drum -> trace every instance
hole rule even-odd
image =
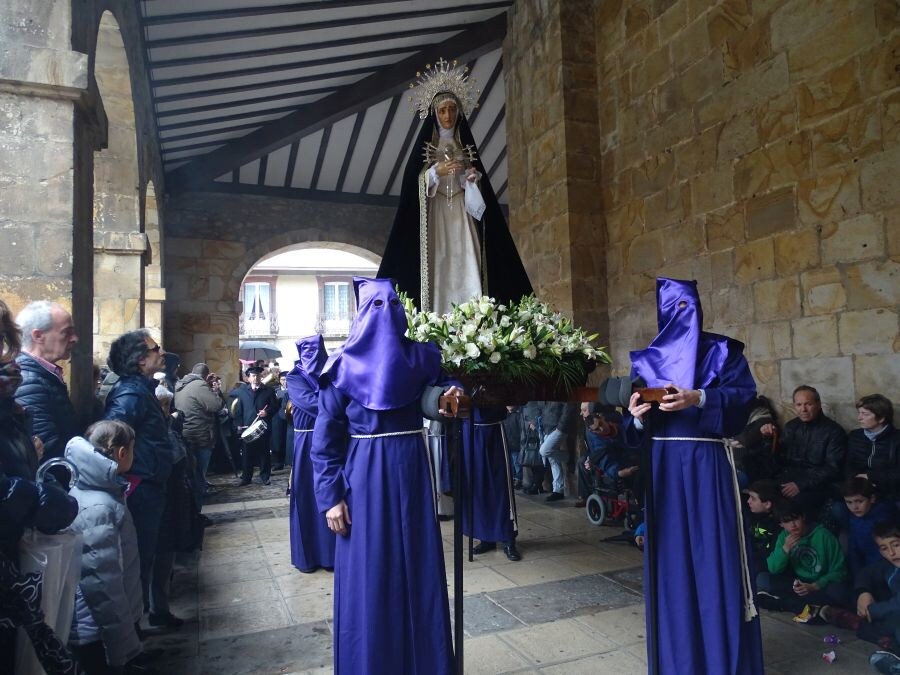
[[[265,434],[268,428],[267,422],[263,419],[256,419],[248,428],[241,433],[241,439],[245,442],[249,443],[257,440]]]

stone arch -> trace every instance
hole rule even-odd
[[[112,340],[123,332],[143,325],[143,270],[147,244],[144,228],[144,219],[132,83],[127,53],[117,18],[108,10],[102,13],[98,27],[93,72],[108,122],[108,147],[94,154],[94,196],[93,200],[94,248],[94,294],[93,347],[95,359],[104,359]]]
[[[338,229],[323,236],[322,230],[307,230],[303,229],[274,236],[250,248],[233,270],[227,288],[232,291],[236,302],[241,284],[251,269],[266,257],[290,250],[300,250],[304,248],[328,248],[350,252],[360,256],[374,263],[380,262],[381,256],[351,237],[342,237],[343,233]],[[383,250],[383,245],[377,249]]]
[[[218,218],[199,219],[192,213],[190,229],[181,229],[180,216],[170,212],[168,221],[176,232],[166,234],[166,348],[179,354],[187,367],[204,360],[230,387],[238,376],[238,345],[241,285],[247,274],[258,261],[277,252],[300,247],[330,247],[355,253],[373,261],[378,261],[387,234],[368,228],[333,223],[330,228],[310,227],[293,228],[256,239],[249,227],[236,228],[225,233]],[[223,240],[223,236],[231,235],[232,240]]]
[[[155,185],[151,179],[144,190],[143,205],[143,219],[147,245],[143,278],[143,325],[161,342],[164,329],[164,316],[163,307],[166,296],[163,280],[163,257],[164,241],[161,230]]]

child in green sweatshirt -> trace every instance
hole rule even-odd
[[[808,523],[801,507],[791,500],[779,503],[775,516],[783,528],[767,561],[768,571],[759,573],[757,577],[757,592],[761,606],[774,610],[800,613],[806,605],[825,605],[846,607],[850,599],[849,587],[845,582],[847,571],[844,555],[837,539],[824,526]]]

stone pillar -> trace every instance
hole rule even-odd
[[[72,357],[71,393],[77,409],[85,422],[91,410],[91,347],[90,312],[92,271],[90,267],[91,215],[91,153],[105,141],[106,120],[101,104],[89,93],[88,56],[71,50],[71,3],[67,0],[48,0],[38,3],[17,1],[0,4],[0,43],[3,47],[0,63],[0,294],[15,313],[31,300],[48,299],[71,309],[81,340]]]
[[[143,277],[144,257],[148,249],[147,236],[139,232],[110,232],[94,231],[94,246],[94,352],[99,362],[105,360],[111,342],[122,333],[142,327],[144,322],[140,288]]]
[[[578,324],[607,338],[608,328],[606,289],[606,241],[602,218],[602,200],[598,187],[601,158],[593,3],[588,0],[562,1],[525,0],[512,5],[503,56],[506,79],[508,156],[510,180],[510,226],[537,295],[573,317]]]

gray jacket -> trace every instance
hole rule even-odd
[[[557,429],[565,434],[569,433],[575,428],[574,424],[577,414],[577,407],[575,403],[553,402],[545,402],[542,409],[541,418],[542,430],[545,435]]]
[[[192,372],[176,383],[174,404],[176,408],[182,412],[184,416],[182,435],[186,443],[193,447],[204,448],[210,448],[214,446],[217,432],[217,413],[225,404],[212,390],[204,378]]]
[[[80,645],[102,640],[109,666],[121,666],[141,652],[141,643],[135,630],[135,624],[142,617],[143,605],[137,538],[131,516],[125,504],[126,481],[117,474],[117,463],[101,454],[84,438],[76,436],[66,446],[65,456],[79,468],[78,482],[69,493],[78,500],[79,513],[69,530],[81,532],[83,539],[81,580],[77,592],[71,642]]]

